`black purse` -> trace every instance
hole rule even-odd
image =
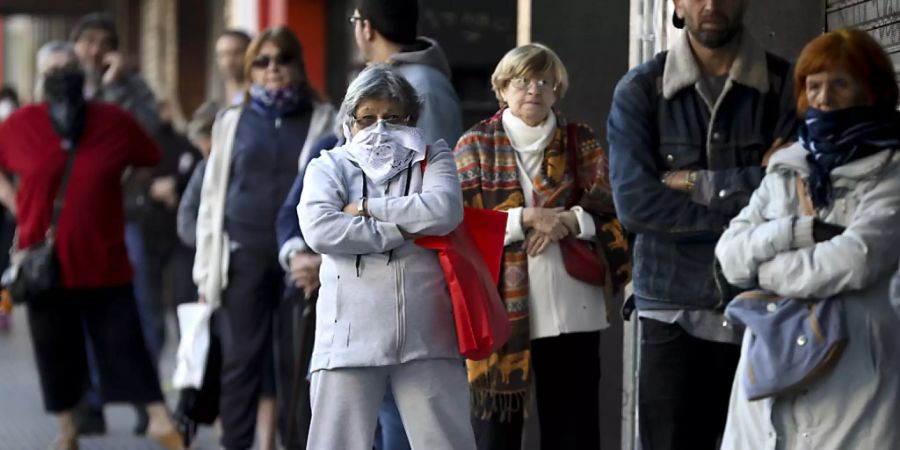
[[[9,280],[7,287],[14,303],[21,304],[32,300],[48,292],[60,287],[60,268],[55,249],[55,237],[56,225],[62,208],[64,195],[69,181],[75,157],[76,149],[68,140],[64,140],[64,148],[68,147],[68,154],[64,171],[54,202],[50,224],[43,240],[25,249],[14,251],[11,257],[11,268]]]

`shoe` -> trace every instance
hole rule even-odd
[[[64,438],[59,435],[54,441],[49,448],[49,450],[79,450],[79,446],[77,437]]]
[[[175,429],[173,429],[169,432],[162,435],[151,435],[147,434],[146,437],[155,441],[168,450],[185,450],[185,447],[183,443],[183,439],[180,433]]]
[[[134,435],[139,436],[146,434],[149,423],[149,417],[144,406],[142,405],[134,405],[136,416],[136,423],[133,429]]]
[[[101,435],[106,433],[106,423],[102,407],[99,408],[82,401],[73,411],[75,425],[79,435]]]

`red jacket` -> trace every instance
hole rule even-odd
[[[132,280],[132,270],[128,261],[124,239],[124,222],[122,192],[122,175],[127,166],[153,166],[161,160],[161,153],[153,140],[128,113],[113,104],[91,103],[88,107],[85,129],[78,145],[69,185],[65,194],[56,234],[56,249],[62,272],[62,283],[65,288],[91,288],[126,284]],[[23,107],[0,125],[0,168],[18,175],[19,179],[16,201],[19,248],[27,248],[43,239],[51,218],[52,206],[63,172],[67,155],[53,130],[48,113],[48,107],[46,103]]]

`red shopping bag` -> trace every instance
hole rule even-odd
[[[507,216],[505,212],[473,208],[465,208],[463,223],[447,236],[428,237],[417,239],[415,243],[425,248],[437,250],[451,296],[459,344],[460,354],[472,360],[484,359],[502,347],[510,337],[511,331],[505,306],[499,294],[498,283]]]

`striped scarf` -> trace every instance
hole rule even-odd
[[[573,187],[584,191],[580,204],[594,219],[597,231],[597,241],[603,250],[611,276],[608,291],[623,286],[630,279],[631,271],[628,255],[628,242],[623,228],[616,218],[608,176],[608,160],[590,128],[583,124],[576,125],[579,185],[575,186],[567,156],[567,125],[563,116],[555,111],[557,122],[554,138],[544,151],[540,174],[532,181],[536,206],[548,208],[565,206]],[[467,362],[472,398],[473,415],[486,419],[498,414],[501,421],[506,421],[524,408],[530,374],[530,345],[527,255],[518,241],[504,248],[499,289],[511,322],[512,334],[506,345],[486,360]],[[524,195],[518,178],[516,152],[502,127],[502,110],[492,117],[477,124],[461,137],[455,149],[455,158],[466,206],[503,211],[524,205]]]

